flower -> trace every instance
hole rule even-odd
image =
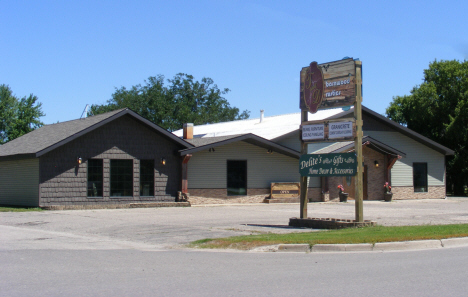
[[[344,191],[344,188],[341,184],[336,187],[340,190],[340,193]]]
[[[387,181],[384,185],[384,192],[387,193],[391,193],[391,187]]]

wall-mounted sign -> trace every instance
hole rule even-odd
[[[348,141],[353,140],[356,136],[356,127],[354,118],[345,118],[343,119],[324,120],[318,121],[311,121],[302,123],[301,127],[302,133],[302,141],[305,142],[330,141]]]
[[[355,153],[332,153],[330,154],[308,154],[300,156],[299,168],[300,176],[352,176],[356,175],[357,171],[357,159]]]
[[[355,61],[351,58],[317,65],[317,62],[312,62],[309,67],[305,67],[301,70],[300,77],[300,106],[301,110],[308,110],[313,113],[322,108],[330,108],[353,105],[356,99],[355,88],[355,78],[356,74],[355,65]]]

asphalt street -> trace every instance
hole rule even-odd
[[[193,250],[185,248],[184,244],[197,239],[265,232],[303,232],[308,230],[287,227],[289,218],[299,215],[299,204],[257,205],[234,205],[174,208],[60,211],[13,213],[0,213],[0,296],[252,296],[335,296],[339,294],[346,296],[393,296],[397,294],[407,296],[466,296],[468,286],[465,279],[468,262],[468,247],[385,252],[309,253],[279,253]],[[389,203],[377,201],[364,202],[364,217],[383,225],[400,225],[468,223],[468,198],[456,198],[443,200],[396,201]],[[354,218],[354,203],[315,203],[309,204],[309,217]]]

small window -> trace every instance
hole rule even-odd
[[[154,160],[140,160],[140,196],[154,196]]]
[[[133,196],[133,160],[110,160],[110,196],[114,197],[123,196]]]
[[[87,163],[88,165],[87,180],[88,178],[87,185],[87,197],[103,197],[103,159],[89,159]]]
[[[427,163],[413,163],[413,178],[414,192],[428,192],[428,182],[427,167]]]
[[[346,176],[346,184],[347,186],[351,186],[352,181],[352,177],[354,176]]]
[[[247,195],[247,161],[227,161],[227,196],[242,195]]]

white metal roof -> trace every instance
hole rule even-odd
[[[299,129],[301,122],[301,113],[294,113],[274,116],[264,117],[262,122],[260,122],[260,118],[242,120],[194,126],[194,138],[202,138],[223,136],[243,134],[251,133],[269,140],[273,139]],[[320,120],[328,118],[340,113],[344,111],[340,108],[330,109],[320,110],[314,114],[309,113],[309,121]],[[181,137],[183,136],[183,129],[173,132],[175,135]]]

